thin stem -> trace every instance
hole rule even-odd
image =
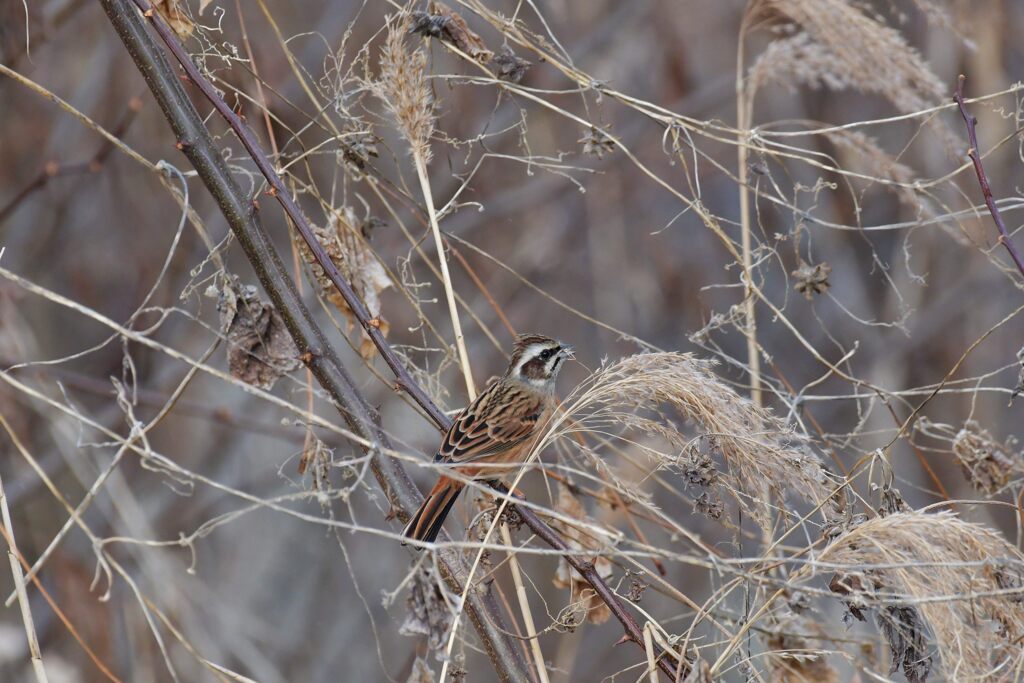
[[[27,640],[32,666],[36,679],[40,683],[49,683],[42,658],[25,584],[25,578],[19,561],[13,526],[2,482],[0,478],[0,513],[2,517],[5,539],[8,545],[8,553],[12,574]]]
[[[537,631],[521,574],[520,567],[515,550],[508,551],[509,565],[519,604],[523,617],[527,637],[535,663],[540,683],[549,683],[546,665],[537,635]],[[507,524],[502,522],[500,529],[503,543],[508,547],[513,548],[511,535]]]
[[[752,287],[752,251],[750,201],[747,185],[748,181],[748,149],[747,138],[752,106],[748,106],[748,97],[745,89],[744,68],[745,55],[744,42],[749,11],[744,11],[741,23],[738,42],[736,66],[736,81],[738,180],[741,229],[741,246],[743,269],[746,279],[744,307],[746,322],[747,355],[751,388],[751,398],[756,405],[762,405],[760,356],[757,342],[756,303]]]
[[[957,87],[954,99],[966,124],[970,148],[967,154],[973,163],[986,204],[1000,234],[999,241],[1006,249],[1020,273],[1024,276],[1024,262],[1012,241],[1008,232],[1001,214],[994,200],[989,182],[980,158],[976,130],[977,119],[969,114],[966,107],[963,94],[963,88],[966,78],[963,74],[958,77]]]
[[[475,398],[476,392],[455,299],[443,243],[438,223],[425,163],[423,156],[420,152],[414,151],[414,160],[418,178],[423,195],[436,248],[448,307],[451,319],[461,366],[470,402]]]
[[[146,16],[193,83],[232,127],[260,170],[293,223],[399,379],[438,424],[446,424],[447,418],[415,383],[374,324],[364,306],[313,235],[308,222],[293,200],[254,136],[198,70],[164,21],[146,0],[133,0],[141,15],[125,0],[100,0],[105,11],[153,93],[179,141],[179,146],[212,194],[270,298],[281,315],[302,357],[354,433],[367,441],[372,471],[400,521],[405,521],[423,499],[400,462],[380,453],[390,449],[390,441],[378,424],[376,416],[304,304],[259,218],[258,205],[243,194],[176,74],[147,31],[142,16]],[[508,681],[528,681],[528,670],[518,648],[507,635],[503,617],[488,595],[475,591],[467,597],[465,608],[500,679]],[[461,556],[454,548],[439,553],[438,564],[450,589],[461,592],[465,574]]]

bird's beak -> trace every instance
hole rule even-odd
[[[570,359],[574,358],[574,354],[575,350],[571,345],[560,343],[560,353],[566,357]]]

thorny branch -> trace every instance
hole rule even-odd
[[[213,105],[236,134],[271,187],[267,192],[278,200],[323,269],[351,309],[357,319],[396,376],[397,386],[408,393],[425,411],[442,431],[451,427],[451,420],[436,405],[412,377],[387,342],[362,302],[318,242],[305,216],[295,203],[252,132],[227,104],[195,66],[179,42],[147,0],[132,0],[148,19],[193,83]],[[568,544],[530,509],[523,506],[515,507],[529,528],[551,546],[565,553],[565,559],[579,572],[621,623],[628,638],[643,649],[644,645],[642,630],[615,593],[595,571],[592,563],[571,554]],[[295,340],[301,352],[309,351],[313,357],[311,363],[319,381],[324,384],[317,368],[336,367],[347,381],[348,376],[322,336],[322,332],[316,329],[317,349],[309,346],[310,337]],[[308,314],[300,300],[286,301],[279,295],[275,297],[262,273],[260,279],[287,321],[295,319],[295,313]],[[663,654],[657,654],[658,667],[673,680],[678,672]],[[346,390],[360,411],[365,407],[365,401],[349,380]],[[196,140],[178,135],[185,155],[195,155]],[[392,464],[402,486],[412,486],[401,464],[396,462]],[[381,440],[385,438],[374,421],[370,419],[371,433]],[[262,266],[250,254],[250,260],[259,273]],[[383,485],[385,490],[394,489],[393,481]],[[322,355],[329,356],[330,363],[323,363]],[[167,108],[162,101],[161,106],[170,120]],[[251,209],[247,212],[255,219],[256,211]],[[285,277],[288,289],[293,291],[290,281]],[[111,0],[103,0],[105,7],[110,7]],[[149,75],[144,69],[144,73],[153,88]],[[280,265],[275,252],[272,258]]]
[[[178,139],[180,147],[218,203],[263,286],[283,318],[300,352],[353,431],[382,448],[390,448],[388,439],[377,422],[372,411],[299,296],[259,219],[257,207],[246,198],[231,174],[210,135],[167,60],[150,37],[141,16],[126,1],[102,0],[103,7],[154,95]],[[525,663],[489,592],[468,594],[466,608],[501,680],[529,681]],[[382,456],[370,447],[374,474],[400,519],[408,519],[408,511],[416,507],[423,498],[399,461]],[[214,103],[225,106],[206,80],[200,76],[165,24],[150,11],[154,26],[196,83]],[[458,552],[440,552],[439,564],[451,589],[460,591],[464,572]],[[334,279],[365,327],[369,324],[365,308],[335,269]],[[252,135],[236,117],[231,118],[241,138],[248,141],[264,171],[276,176]],[[310,237],[308,222],[283,190],[276,195]],[[309,244],[326,268],[334,267],[314,238]],[[144,14],[151,9],[144,0],[135,3]],[[370,334],[379,345],[381,336]]]
[[[999,242],[1003,244],[1020,273],[1024,276],[1024,262],[1012,241],[998,207],[994,199],[988,179],[981,161],[976,132],[977,119],[968,113],[964,99],[963,92],[964,83],[967,78],[961,74],[958,79],[956,92],[954,98],[966,125],[970,147],[968,155],[972,161],[986,204],[1000,234]]]

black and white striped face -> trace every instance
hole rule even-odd
[[[552,338],[534,334],[517,336],[509,369],[509,375],[521,381],[546,390],[553,390],[554,382],[564,360],[572,357],[573,351],[571,347]]]

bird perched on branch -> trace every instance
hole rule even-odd
[[[504,375],[489,386],[466,408],[459,414],[446,434],[434,459],[435,463],[450,467],[464,479],[492,479],[521,463],[528,457],[556,403],[554,395],[555,381],[564,359],[572,358],[572,347],[546,336],[534,334],[526,334],[516,337],[510,362]],[[403,532],[404,537],[420,541],[433,542],[465,482],[442,474]]]

